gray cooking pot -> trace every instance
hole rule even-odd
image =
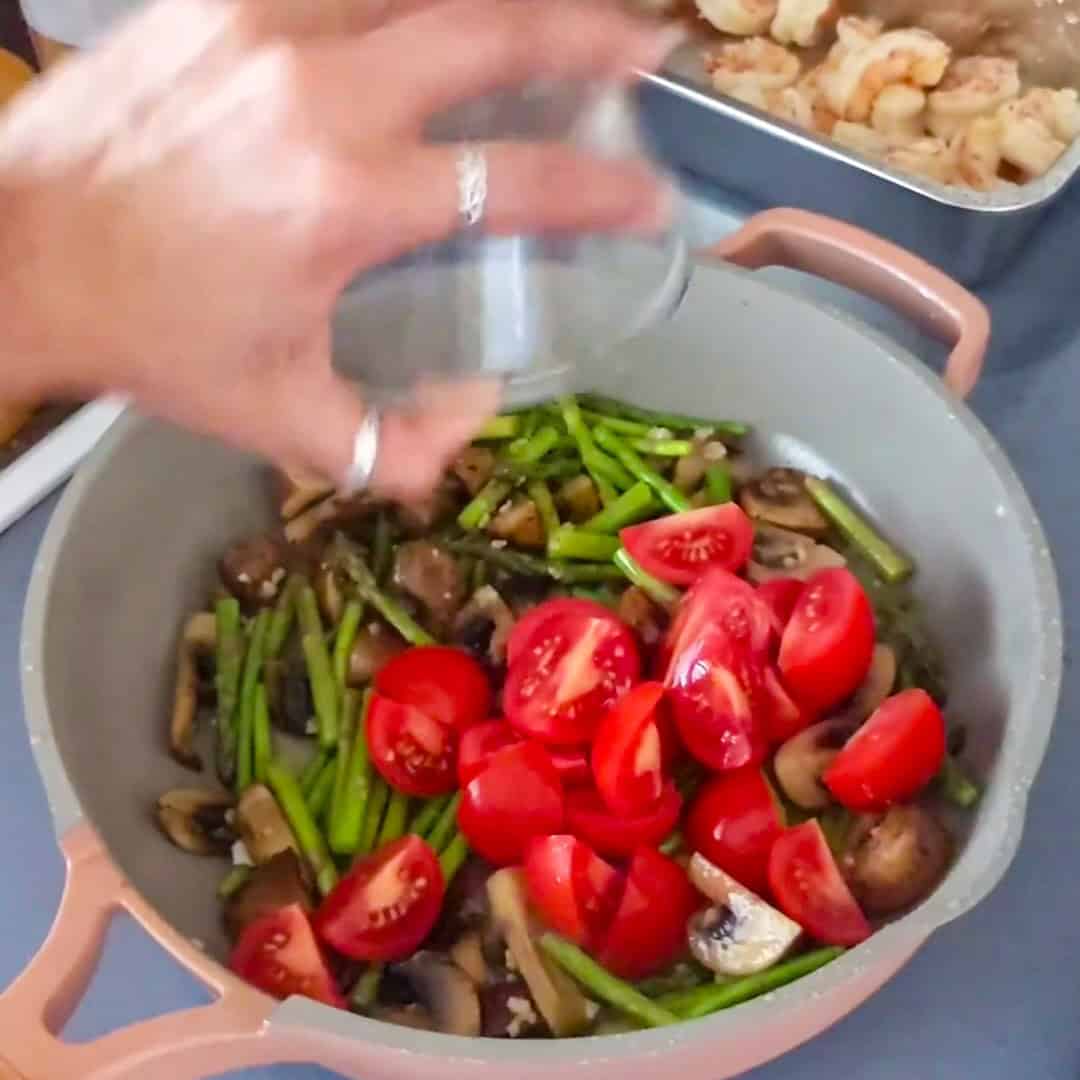
[[[1062,659],[1059,601],[1051,559],[1030,503],[999,448],[954,392],[971,388],[986,344],[987,316],[976,300],[927,264],[853,228],[794,211],[773,211],[753,221],[717,253],[748,266],[781,263],[817,272],[899,306],[954,343],[945,386],[912,357],[864,327],[763,283],[750,273],[704,259],[673,322],[628,345],[629,375],[601,388],[658,407],[751,420],[759,454],[834,476],[918,559],[917,590],[951,671],[951,702],[971,728],[971,758],[988,786],[977,811],[960,829],[960,855],[943,884],[927,901],[827,968],[787,988],[709,1019],[661,1030],[580,1040],[515,1042],[459,1039],[382,1024],[297,999],[279,1005],[233,978],[218,962],[225,949],[215,892],[220,865],[176,852],[155,830],[150,810],[161,791],[193,781],[165,752],[172,657],[181,619],[211,580],[216,556],[228,540],[271,519],[265,469],[250,459],[157,422],[131,417],[114,428],[66,493],[44,540],[28,596],[23,645],[25,713],[70,873],[54,932],[27,971],[0,998],[0,1078],[102,1080],[190,1080],[253,1064],[310,1060],[363,1080],[457,1080],[462,1077],[644,1080],[661,1072],[694,1080],[722,1080],[775,1057],[832,1024],[893,975],[936,929],[980,901],[1000,879],[1018,847],[1027,796],[1046,747],[1057,701]],[[88,1044],[64,1044],[55,1035],[80,999],[98,958],[109,917],[125,909],[217,995],[212,1004],[138,1024]]]

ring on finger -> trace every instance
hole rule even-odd
[[[342,494],[349,495],[363,491],[369,486],[375,471],[378,456],[380,427],[380,416],[378,408],[372,406],[367,409],[359,424],[353,440],[353,450],[351,462],[346,474]]]
[[[473,227],[479,224],[483,217],[487,198],[488,178],[487,160],[483,149],[468,143],[459,151],[456,164],[458,195],[458,209],[461,220],[466,227]]]

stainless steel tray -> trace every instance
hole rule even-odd
[[[893,170],[830,141],[711,90],[701,59],[701,41],[680,49],[662,73],[646,75],[641,89],[644,126],[658,153],[669,165],[719,185],[756,206],[788,205],[813,210],[864,227],[916,252],[965,284],[983,283],[1002,271],[1030,237],[1034,228],[1080,167],[1080,139],[1044,177],[1018,188],[982,193],[952,188]]]

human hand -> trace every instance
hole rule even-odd
[[[584,0],[163,0],[137,15],[92,52],[69,59],[25,92],[0,125],[0,234],[10,255],[0,265],[0,306],[10,304],[6,395],[25,400],[42,394],[122,392],[148,411],[264,455],[279,464],[339,480],[347,474],[365,403],[331,368],[329,319],[339,292],[358,271],[449,235],[459,226],[456,147],[426,143],[421,132],[428,118],[463,100],[535,77],[628,77],[661,61],[672,43],[671,34]],[[669,210],[663,188],[640,166],[602,160],[561,145],[494,144],[487,148],[488,190],[484,227],[495,232],[651,227]],[[496,405],[496,387],[421,387],[416,410],[384,416],[372,490],[395,498],[418,498]]]

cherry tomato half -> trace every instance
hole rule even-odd
[[[637,680],[641,664],[632,632],[605,607],[587,600],[557,599],[540,604],[516,624],[508,643],[508,669],[503,695],[504,712],[511,723],[524,735],[555,745],[582,745],[590,740],[604,714]]]
[[[593,948],[607,929],[622,894],[623,880],[620,874],[586,845],[570,835],[553,835],[532,840],[525,853],[524,870],[529,898],[546,925],[585,948]]]
[[[536,837],[561,832],[564,819],[563,793],[557,772],[544,748],[532,742],[523,742],[496,751],[481,770],[463,787],[458,823],[470,847],[487,860],[498,865],[507,865],[519,861],[529,841]]]
[[[767,664],[761,670],[753,707],[760,712],[766,736],[771,744],[779,744],[803,730],[810,722],[811,716],[794,702],[771,664]]]
[[[774,899],[784,913],[800,925],[812,937],[825,944],[848,946],[857,944],[870,936],[871,928],[840,873],[818,822],[812,820],[785,831],[774,843],[769,857],[768,876]]]
[[[306,912],[300,904],[293,904],[262,916],[247,926],[231,955],[229,966],[239,976],[250,984],[279,999],[298,994],[335,1007],[345,1008],[346,1004],[336,985],[314,934]]]
[[[874,620],[871,606],[858,580],[846,568],[829,568],[812,574],[798,600],[782,637],[779,653],[779,668],[786,687],[796,701],[811,713],[822,713],[841,703],[857,689],[869,669],[874,643]]]
[[[434,851],[416,835],[410,835],[384,846],[372,855],[356,862],[327,897],[315,916],[314,927],[320,938],[343,955],[359,961],[392,961],[401,959],[412,953],[430,933],[439,915],[445,890],[443,874]]]
[[[823,780],[836,799],[848,808],[858,811],[878,811],[912,797],[924,788],[940,769],[946,753],[945,723],[940,709],[924,690],[916,688],[898,693],[885,701],[847,742],[824,774]]]
[[[614,858],[627,858],[639,847],[654,847],[663,841],[676,826],[682,807],[682,799],[673,783],[669,781],[664,786],[661,796],[654,806],[639,814],[631,816],[613,814],[597,791],[590,789],[573,790],[566,794],[566,822],[568,830],[602,855]]]
[[[374,766],[393,788],[411,796],[429,797],[450,792],[456,787],[456,732],[414,707],[400,704],[375,692],[369,707],[366,727],[371,756]]]
[[[455,648],[433,645],[412,647],[400,653],[379,670],[375,677],[374,686],[378,693],[402,705],[412,706],[447,727],[460,731],[490,715],[491,689],[486,673],[475,659]]]
[[[589,756],[582,750],[570,748],[550,748],[549,755],[565,790],[588,785],[592,778]]]
[[[600,724],[592,749],[592,767],[597,789],[611,810],[618,815],[631,815],[642,812],[655,805],[661,794],[663,786],[661,733],[654,719],[655,711],[664,693],[663,685],[645,681],[625,694]]]
[[[623,978],[639,980],[671,965],[687,951],[686,923],[702,902],[683,869],[672,860],[649,848],[642,848],[635,853],[628,869],[625,889],[606,936],[596,955],[600,963]]]
[[[778,639],[786,627],[794,610],[796,604],[805,586],[805,582],[792,578],[775,578],[761,584],[757,590],[759,598],[768,605],[774,616]]]
[[[744,511],[734,502],[669,515],[621,530],[620,538],[628,553],[651,575],[673,585],[684,586],[694,584],[707,570],[717,567],[733,572],[741,569],[749,558],[753,543],[753,526]]]
[[[718,776],[703,786],[691,805],[684,826],[684,833],[690,849],[698,852],[754,892],[764,894],[768,884],[767,869],[771,847],[785,827],[773,793],[759,768],[749,767]]]
[[[494,753],[508,746],[515,745],[522,741],[516,731],[504,720],[495,720],[473,725],[462,734],[458,750],[457,772],[459,784],[463,787],[484,768]]]

